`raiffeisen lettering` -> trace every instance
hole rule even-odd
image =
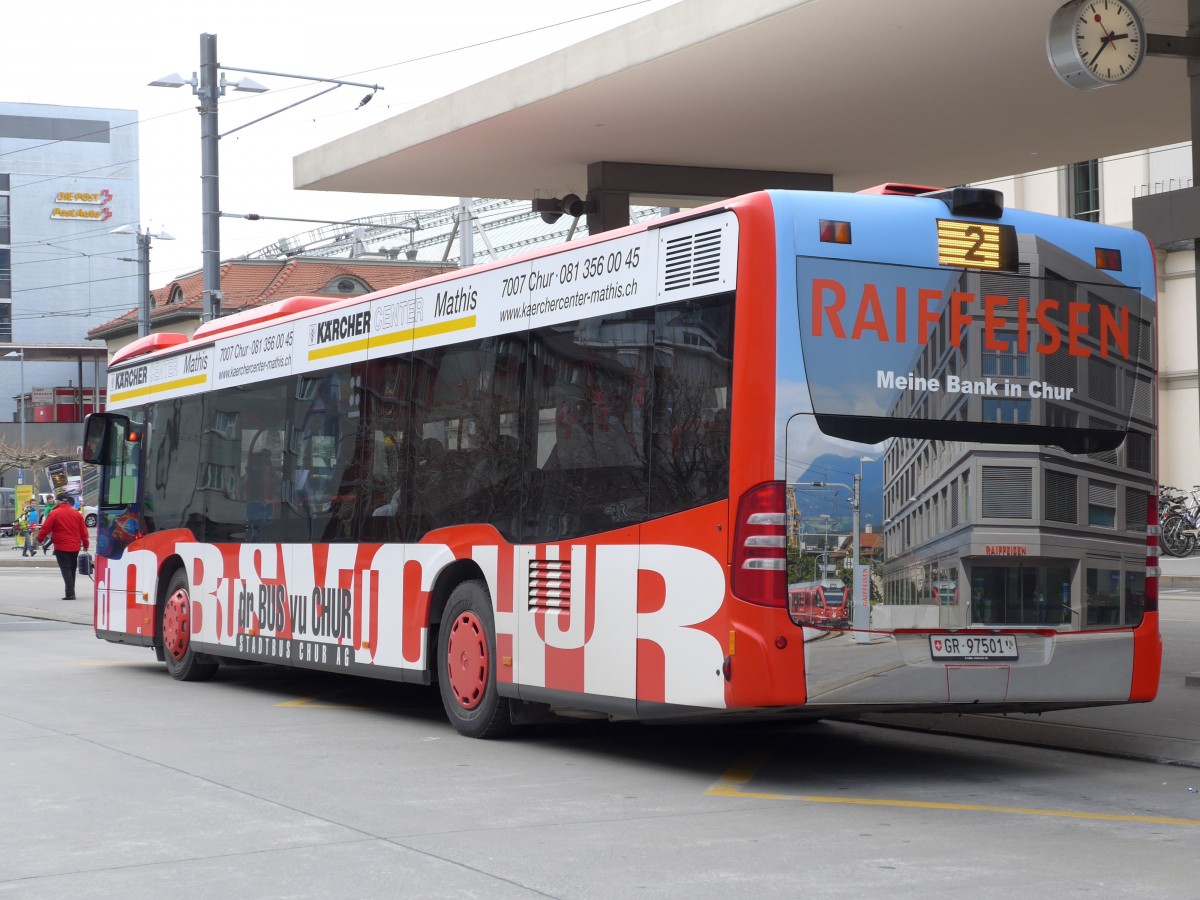
[[[983,325],[982,347],[984,351],[1053,354],[1065,348],[1070,356],[1091,357],[1094,350],[1081,342],[1092,332],[1098,334],[1098,357],[1107,358],[1114,349],[1121,358],[1130,360],[1130,319],[1128,309],[1084,302],[1065,302],[1047,298],[1032,304],[1028,298],[991,294],[980,297],[974,293],[954,291],[946,299],[942,290],[922,288],[913,291],[904,286],[896,286],[885,307],[877,284],[863,283],[859,297],[848,293],[846,286],[833,279],[813,278],[811,288],[812,335],[822,337],[827,329],[832,338],[858,340],[869,334],[881,342],[909,342],[926,345],[943,314],[948,317],[950,347],[960,347],[964,328],[979,320]],[[915,334],[909,335],[910,317],[915,311]],[[1000,336],[1002,332],[1015,338],[1015,348]],[[1065,313],[1066,324],[1053,320],[1052,315]],[[1031,343],[1031,330],[1039,329],[1041,338]],[[938,309],[945,298],[944,313]]]

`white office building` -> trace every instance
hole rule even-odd
[[[1197,375],[1197,338],[1195,266],[1191,242],[1159,240],[1156,245],[1158,270],[1158,458],[1160,483],[1188,488],[1200,482],[1200,462],[1194,449],[1200,432],[1200,392]],[[1007,206],[1098,221],[1117,226],[1134,227],[1134,200],[1192,187],[1191,144],[1177,144],[1104,159],[1081,161],[1075,164],[987,182],[986,186],[1004,191]]]
[[[118,226],[139,222],[138,120],[136,111],[0,102],[0,364],[0,402],[0,421],[18,422],[20,395],[26,396],[30,443],[49,440],[56,429],[43,429],[39,422],[61,422],[73,403],[63,401],[62,389],[77,389],[76,409],[81,412],[99,378],[103,385],[103,369],[92,356],[69,348],[87,341],[87,331],[137,304],[137,265],[119,258],[136,256],[134,235],[112,233]],[[47,413],[48,406],[65,407]],[[4,431],[14,436],[11,424]]]

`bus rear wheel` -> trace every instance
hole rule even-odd
[[[168,672],[173,678],[183,681],[203,681],[212,678],[218,667],[215,661],[195,651],[191,639],[192,613],[189,587],[186,574],[182,569],[175,572],[169,583],[166,596],[159,609],[159,638],[162,644],[163,656]]]
[[[442,618],[438,636],[438,678],[440,694],[449,720],[456,730],[465,736],[479,738],[498,737],[512,730],[509,699],[498,696],[496,680],[496,641],[490,595],[484,582],[474,580],[461,583],[452,591]]]

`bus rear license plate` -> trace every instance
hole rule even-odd
[[[997,660],[1014,660],[1019,659],[1015,635],[997,635],[933,634],[929,636],[932,660],[988,661]]]

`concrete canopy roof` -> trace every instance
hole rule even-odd
[[[322,190],[511,198],[587,194],[587,164],[604,161],[832,174],[838,190],[853,190],[890,180],[949,186],[1190,140],[1187,64],[1182,60],[1149,57],[1129,83],[1085,93],[1059,82],[1047,63],[1044,36],[1058,0],[685,0],[668,8],[299,155],[294,160],[295,187]],[[1187,29],[1187,0],[1135,0],[1149,33],[1183,35]]]
[[[0,343],[0,360],[7,357],[6,361],[19,361],[19,354],[23,353],[24,363],[76,361],[85,360],[107,362],[107,348],[102,343]]]

